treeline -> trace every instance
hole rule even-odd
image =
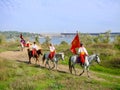
[[[6,39],[15,38],[19,38],[19,35],[22,33],[24,37],[33,37],[39,34],[35,33],[24,32],[12,31],[0,31],[0,35],[4,35]]]

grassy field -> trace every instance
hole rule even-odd
[[[38,65],[23,63],[25,62],[18,62],[11,60],[5,60],[1,58],[0,61],[0,90],[68,90],[66,89],[73,90],[120,90],[120,77],[115,75],[110,74],[101,72],[93,72],[92,70],[93,76],[94,77],[89,78],[85,76],[76,76],[69,73],[62,72],[58,71],[51,70],[45,69],[47,68],[39,67]]]
[[[0,90],[120,90],[120,59],[119,54],[120,56],[120,50],[119,43],[115,44],[107,43],[95,43],[91,44],[85,45],[90,55],[94,53],[98,53],[100,57],[101,61],[100,65],[98,65],[95,63],[94,62],[90,68],[90,73],[91,77],[89,79],[86,74],[82,76],[76,76],[72,74],[70,74],[68,70],[67,72],[61,71],[49,70],[46,68],[38,66],[40,65],[31,64],[27,64],[26,62],[15,60],[10,59],[0,58]],[[63,43],[64,44],[57,45],[55,46],[58,53],[59,52],[64,52],[65,54],[65,60],[60,62],[59,64],[61,64],[65,66],[66,67],[68,67],[68,61],[69,57],[73,54],[69,51],[70,45]],[[2,52],[11,51],[18,51],[19,53],[18,43],[13,43],[9,42],[11,43],[1,43],[0,46],[0,55]],[[43,52],[47,52],[46,49],[45,45],[42,45],[43,51]],[[77,64],[77,67],[76,68],[81,70],[81,69]],[[7,57],[10,55],[6,56]]]

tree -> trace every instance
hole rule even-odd
[[[110,42],[110,36],[111,30],[109,30],[105,32],[105,42],[108,43]]]
[[[35,42],[38,43],[39,43],[39,36],[37,36],[39,35],[35,36]]]
[[[120,36],[116,36],[114,43],[115,41],[115,48],[119,49],[120,51]]]
[[[45,41],[46,42],[42,43],[48,45],[49,44],[51,40],[49,36],[48,36],[46,38],[45,36]]]
[[[0,36],[0,43],[1,45],[4,41],[5,43],[5,38],[1,33]]]

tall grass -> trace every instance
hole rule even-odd
[[[88,78],[85,76],[78,76],[72,75],[69,73],[64,73],[61,71],[55,71],[49,70],[45,68],[36,66],[37,65],[30,65],[23,62],[17,62],[12,60],[6,60],[0,59],[0,72],[3,72],[1,73],[0,74],[0,90],[68,90],[66,89],[73,90],[119,90],[120,88],[119,80],[115,79],[118,77],[114,77],[114,80],[113,77],[105,78],[107,77],[109,77],[105,75],[107,74],[98,73],[94,73],[100,78],[105,80],[101,80],[93,78]],[[107,81],[108,80],[110,81]]]

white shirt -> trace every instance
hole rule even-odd
[[[50,49],[50,53],[51,52],[55,51],[55,47],[53,46],[49,46]]]
[[[82,53],[80,52],[85,52],[86,55],[88,55],[88,53],[85,47],[80,47],[78,50],[78,54]]]
[[[33,44],[32,47],[32,49],[34,49],[38,50],[38,46],[35,44]]]

